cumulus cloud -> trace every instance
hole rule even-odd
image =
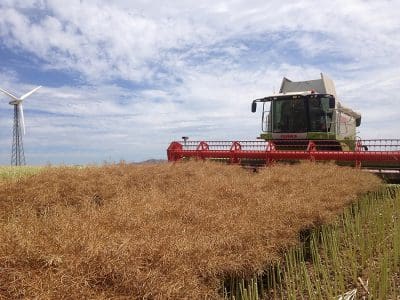
[[[317,4],[313,1],[206,1],[196,2],[134,1],[69,1],[67,6],[63,1],[4,1],[0,5],[0,51],[28,60],[41,76],[24,75],[24,69],[5,64],[0,65],[1,87],[10,88],[20,95],[37,83],[46,86],[25,105],[28,131],[25,141],[26,148],[35,163],[63,161],[67,163],[124,159],[129,160],[140,160],[153,157],[164,158],[169,140],[185,135],[198,139],[254,139],[260,130],[260,116],[249,113],[250,100],[278,91],[282,76],[298,80],[319,78],[319,72],[326,72],[335,80],[340,98],[349,106],[363,114],[362,136],[378,138],[382,132],[389,137],[395,137],[400,128],[400,114],[396,96],[400,80],[397,69],[400,55],[400,23],[396,14],[400,5],[393,1],[322,1]],[[0,163],[7,163],[8,148],[11,123],[11,109],[2,96],[0,104],[0,124],[3,129],[0,134]],[[74,79],[53,83],[51,75],[54,71]]]

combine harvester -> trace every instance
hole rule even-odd
[[[400,180],[400,139],[388,139],[362,140],[356,137],[356,129],[361,123],[361,115],[344,106],[338,101],[333,81],[325,75],[321,73],[321,79],[306,81],[294,82],[286,78],[283,79],[279,93],[252,101],[251,112],[256,112],[258,102],[262,105],[262,131],[258,141],[189,141],[184,137],[183,142],[173,141],[167,149],[168,161],[175,161],[191,158],[219,160],[254,167],[259,166],[270,165],[278,161],[284,161],[293,162],[301,160],[322,161],[335,161],[341,165],[349,165],[373,172],[392,182]]]

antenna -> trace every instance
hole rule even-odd
[[[15,96],[9,92],[5,90],[0,88],[0,91],[7,95],[12,99],[8,104],[13,105],[14,109],[13,132],[12,150],[11,157],[11,166],[18,166],[26,164],[23,146],[23,136],[26,133],[25,126],[23,107],[23,103],[25,99],[42,87],[40,86],[23,95],[19,98]]]

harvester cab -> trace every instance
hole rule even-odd
[[[330,78],[321,73],[321,79],[295,82],[284,77],[279,93],[252,101],[252,112],[256,112],[258,102],[262,103],[262,123],[261,127],[262,131],[259,138],[268,141],[273,141],[279,147],[292,147],[296,144],[298,149],[306,147],[309,141],[320,141],[316,144],[327,143],[323,141],[332,141],[328,144],[334,148],[346,147],[350,147],[354,148],[354,143],[341,143],[338,141],[354,141],[356,137],[356,128],[361,124],[361,115],[345,107],[338,101],[334,84]],[[288,140],[294,141],[289,144]]]

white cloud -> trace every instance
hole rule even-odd
[[[105,160],[111,152],[114,159],[141,159],[165,156],[164,151],[170,140],[187,134],[199,139],[252,139],[259,134],[260,116],[249,113],[250,100],[277,91],[283,76],[297,80],[318,78],[320,72],[327,72],[337,83],[338,94],[347,105],[363,114],[362,134],[367,137],[378,137],[382,132],[393,137],[399,132],[400,107],[396,99],[400,80],[398,70],[400,51],[400,22],[397,15],[400,4],[393,1],[324,1],[320,2],[308,1],[199,1],[195,2],[135,1],[69,1],[67,6],[64,1],[5,1],[0,4],[0,44],[15,54],[27,52],[39,61],[32,60],[42,74],[50,70],[79,75],[79,85],[68,83],[45,87],[25,105],[29,134],[26,138],[26,147],[55,149],[51,157],[55,160],[60,147],[70,150],[70,163],[77,159],[78,152],[93,151],[93,161]],[[9,66],[1,66],[1,87],[11,88],[19,94],[33,86]],[[11,117],[11,108],[0,98],[0,117]],[[34,162],[46,161],[45,154],[35,154]],[[9,150],[0,146],[0,163],[9,161],[1,158]],[[0,122],[1,127],[11,126],[11,119]],[[0,141],[5,141],[8,136],[4,130],[0,135]]]

